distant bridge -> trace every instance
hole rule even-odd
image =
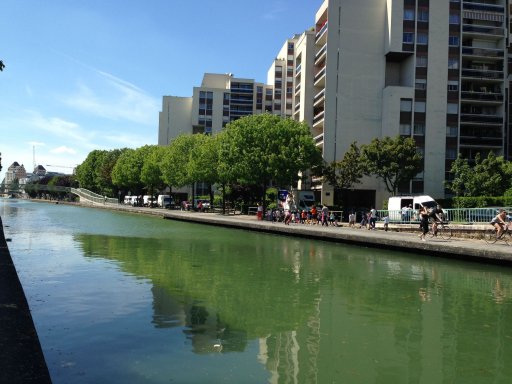
[[[81,201],[88,201],[93,203],[104,204],[118,204],[119,202],[117,198],[111,198],[104,196],[98,194],[86,189],[80,188],[75,188],[49,185],[33,184],[35,192],[60,192],[71,193],[76,195],[80,197]],[[12,188],[12,184],[11,186],[5,186],[4,193],[8,195],[12,195],[21,194],[25,192],[23,185],[18,188]]]

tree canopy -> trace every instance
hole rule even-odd
[[[284,119],[272,114],[248,115],[231,123],[226,128],[224,135],[219,146],[219,161],[224,164],[226,175],[232,182],[236,181],[247,184],[256,184],[261,186],[263,192],[271,182],[279,186],[291,186],[299,179],[299,173],[304,172],[313,167],[321,164],[321,154],[315,143],[307,125],[290,119]]]
[[[377,138],[373,139],[370,144],[361,146],[362,158],[366,175],[374,175],[383,180],[388,192],[396,194],[400,185],[409,181],[417,174],[422,171],[422,156],[418,153],[414,139],[398,136],[394,138],[386,137],[381,139]]]
[[[333,187],[341,189],[348,189],[361,182],[360,180],[364,175],[365,169],[361,155],[361,151],[356,142],[353,142],[350,146],[349,150],[346,152],[342,160],[328,164],[325,168],[324,173],[324,180],[331,184]]]
[[[458,158],[453,162],[450,171],[452,175],[452,179],[446,183],[447,188],[453,192],[456,196],[499,196],[503,195],[508,191],[512,190],[512,167],[510,162],[505,161],[502,156],[497,157],[491,150],[486,158],[482,160],[479,154],[476,155],[473,165],[470,165],[468,159],[465,159],[459,154]]]

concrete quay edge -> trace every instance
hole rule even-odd
[[[0,343],[0,359],[1,363],[0,376],[0,383],[27,383],[42,384],[51,383],[51,379],[25,294],[9,251],[2,221],[0,217]]]

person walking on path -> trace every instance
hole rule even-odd
[[[428,233],[429,217],[429,213],[426,207],[422,206],[419,211],[420,220],[420,227],[422,232],[419,236],[422,241],[426,241],[426,237],[424,236]]]
[[[376,209],[372,207],[370,211],[370,215],[369,224],[370,224],[369,229],[374,230],[375,230],[376,223],[377,217],[377,213]]]
[[[325,205],[323,205],[321,212],[321,222],[322,226],[327,226],[329,225],[328,221],[329,215],[329,211],[327,206]]]

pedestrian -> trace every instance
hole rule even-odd
[[[311,209],[311,212],[312,224],[317,224],[318,222],[318,213],[317,209],[315,205],[313,205]]]
[[[387,233],[388,230],[389,224],[389,215],[387,215],[383,218],[384,224],[384,229]]]
[[[427,207],[423,206],[422,206],[419,211],[420,221],[420,225],[421,233],[419,236],[422,241],[426,241],[426,237],[424,236],[428,233],[429,217],[429,213]]]
[[[349,215],[349,227],[354,227],[355,229],[356,217],[356,216],[354,212],[351,212]]]
[[[322,226],[328,226],[329,211],[327,206],[325,205],[323,205],[321,212],[321,222]]]
[[[336,220],[334,212],[331,211],[329,217],[329,224],[332,226],[338,226],[336,225],[335,224]]]
[[[377,217],[377,213],[376,209],[372,207],[370,211],[369,228],[369,229],[374,230],[375,230],[375,228]]]
[[[257,219],[259,220],[263,220],[263,206],[260,204],[258,204],[257,209]]]

